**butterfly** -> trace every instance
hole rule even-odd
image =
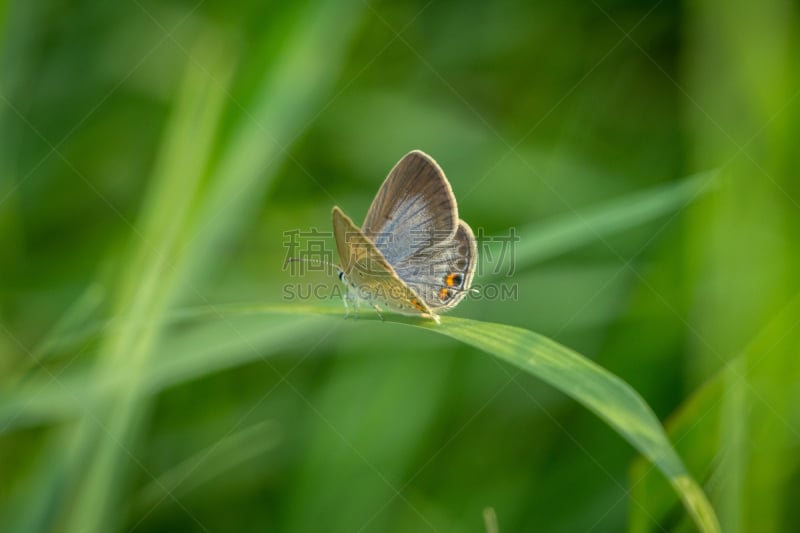
[[[356,314],[360,300],[369,303],[382,319],[381,311],[385,309],[398,313],[432,319],[439,323],[439,314],[455,307],[470,290],[478,256],[476,239],[469,225],[459,218],[456,199],[444,173],[434,159],[422,151],[414,150],[405,155],[392,169],[374,199],[360,228],[336,205],[332,211],[334,236],[340,261],[339,277],[348,287],[343,300],[349,316],[351,303]]]

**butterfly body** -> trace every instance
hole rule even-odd
[[[447,311],[459,303],[470,289],[477,257],[477,245],[472,231],[466,223],[458,218],[457,204],[450,185],[441,169],[431,157],[416,150],[407,154],[395,165],[378,192],[360,229],[336,206],[332,213],[334,234],[341,263],[341,277],[348,287],[345,303],[351,302],[356,310],[359,301],[366,301],[378,311],[382,308],[403,314],[421,316],[439,321],[437,313]]]

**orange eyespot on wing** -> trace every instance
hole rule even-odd
[[[442,287],[439,292],[439,299],[442,301],[446,301],[450,296],[450,292],[448,288],[444,287]]]
[[[414,307],[420,311],[424,311],[424,310],[418,299],[414,298],[411,301],[411,303]]]
[[[445,278],[445,283],[448,287],[452,287],[460,285],[463,281],[463,277],[462,274],[455,272],[448,274]]]

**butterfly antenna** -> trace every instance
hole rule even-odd
[[[341,269],[336,265],[330,262],[323,259],[311,260],[307,258],[288,258],[284,264],[284,270],[288,264],[293,263],[299,262],[306,263],[316,266],[325,266],[330,268],[325,272],[330,273],[332,270],[337,272],[341,272]]]

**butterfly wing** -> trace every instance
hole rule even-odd
[[[423,152],[416,150],[407,154],[394,166],[375,197],[365,219],[362,229],[392,266],[409,258],[421,249],[453,238],[458,226],[458,218],[456,201],[451,188],[442,170],[432,158]]]
[[[476,239],[470,227],[463,221],[459,221],[457,230],[453,238],[421,249],[411,256],[394,265],[395,272],[422,299],[433,312],[443,312],[456,306],[468,292],[472,282],[478,255]]]
[[[372,241],[338,207],[334,207],[332,213],[335,242],[349,290],[354,291],[356,297],[400,313],[435,318],[429,307],[397,274],[393,268]]]

